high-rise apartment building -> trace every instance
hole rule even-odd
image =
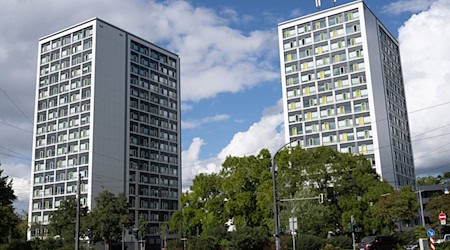
[[[286,141],[297,141],[304,149],[325,145],[333,148],[338,151],[365,155],[372,163],[378,174],[394,186],[415,185],[415,174],[404,88],[398,42],[361,0],[350,3],[284,22],[278,25]]]
[[[114,193],[126,193],[131,205],[130,212],[137,223],[140,214],[148,220],[148,245],[159,245],[160,224],[168,221],[172,212],[179,209],[181,189],[180,96],[180,63],[177,55],[99,19],[95,18],[39,39],[37,81],[32,171],[32,183],[29,214],[29,223],[35,226],[29,232],[29,238],[47,234],[46,225],[52,212],[59,207],[62,200],[76,197],[78,176],[81,175],[81,204],[90,208],[95,207],[95,199],[101,191],[108,190]]]

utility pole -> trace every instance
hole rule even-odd
[[[356,246],[355,231],[355,219],[353,215],[351,215],[351,224],[352,240],[353,250],[356,250]]]
[[[78,178],[77,190],[76,201],[77,205],[76,216],[76,224],[75,243],[75,250],[79,250],[80,249],[79,245],[80,229],[80,203],[81,185],[81,173],[79,173]]]

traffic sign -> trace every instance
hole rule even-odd
[[[430,237],[434,237],[435,233],[436,232],[432,229],[428,229],[427,231],[427,235]]]
[[[446,214],[444,213],[440,213],[439,216],[439,220],[441,221],[445,221],[446,219]]]

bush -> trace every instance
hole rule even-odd
[[[323,239],[319,237],[312,235],[299,235],[297,238],[297,240],[296,245],[297,249],[308,250],[313,250],[322,249],[325,245],[326,241]]]
[[[450,250],[450,242],[443,242],[445,243],[441,243],[436,245],[436,249],[443,250]]]
[[[200,237],[194,237],[189,239],[188,244],[189,249],[194,250],[218,250],[221,248],[220,247],[216,238],[209,236],[202,236]]]
[[[398,244],[403,245],[401,246],[408,244],[409,242],[417,240],[419,237],[416,236],[416,228],[414,228],[412,229],[407,231],[395,232],[394,236],[398,242]],[[417,230],[421,230],[419,229],[417,228]]]
[[[345,249],[352,249],[352,239],[346,236],[337,236],[329,238],[326,240],[327,246],[328,244],[330,245]]]
[[[252,250],[257,250],[264,249],[270,240],[266,231],[262,228],[254,228],[246,227],[230,233],[228,240],[224,240],[220,243],[225,249],[229,249]]]

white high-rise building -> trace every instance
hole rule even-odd
[[[99,19],[94,18],[40,39],[38,53],[36,104],[33,147],[32,180],[29,215],[30,226],[29,238],[46,235],[50,215],[60,204],[62,200],[76,197],[78,176],[81,175],[81,204],[90,208],[95,207],[95,199],[101,191],[108,190],[114,193],[126,193],[131,205],[130,211],[137,223],[140,213],[148,219],[148,245],[159,245],[160,224],[168,221],[172,212],[179,209],[181,188],[180,97],[180,70],[179,57],[175,54],[157,46]]]
[[[415,174],[404,88],[398,42],[361,0],[349,3],[281,23],[278,27],[282,82],[286,141],[298,141],[303,148],[309,148],[325,145],[333,148],[338,151],[365,155],[372,163],[378,174],[394,186],[415,185]]]

